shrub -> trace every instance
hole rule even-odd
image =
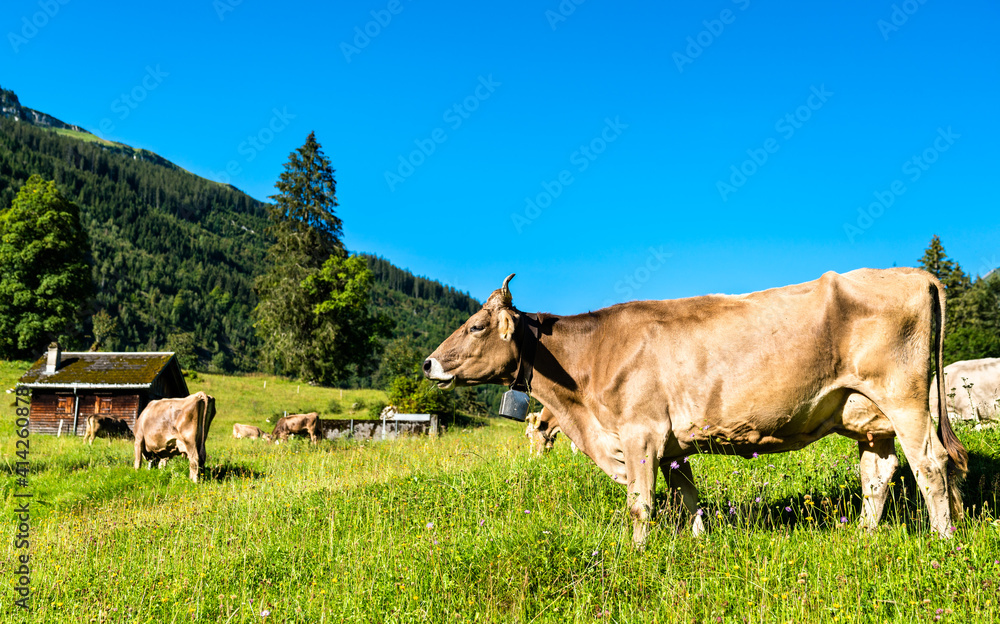
[[[390,403],[395,406],[403,413],[444,413],[447,409],[447,401],[442,391],[430,382],[419,380],[406,376],[399,376],[394,379],[390,385],[388,396]]]
[[[379,418],[383,409],[388,405],[386,402],[379,400],[375,400],[368,408],[368,416],[373,419]]]
[[[342,406],[337,399],[331,399],[327,407],[326,411],[330,414],[340,414],[344,411]]]

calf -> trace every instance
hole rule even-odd
[[[256,439],[260,438],[264,435],[262,430],[258,427],[254,426],[239,424],[233,424],[233,436],[238,439],[245,438]]]

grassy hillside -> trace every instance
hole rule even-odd
[[[830,437],[799,452],[749,460],[716,456],[692,457],[711,532],[700,540],[689,536],[671,510],[661,512],[644,552],[633,551],[624,490],[561,440],[549,457],[531,459],[519,425],[503,422],[475,429],[452,431],[438,439],[415,438],[384,442],[322,442],[316,448],[301,440],[278,446],[229,438],[226,424],[235,421],[259,423],[266,413],[288,406],[302,410],[340,396],[338,391],[301,387],[260,377],[229,378],[205,375],[190,386],[211,391],[219,400],[219,418],[208,443],[210,475],[197,486],[186,479],[187,462],[176,458],[163,470],[133,472],[128,442],[99,440],[90,448],[77,439],[31,438],[33,605],[30,622],[594,622],[912,622],[916,621],[993,622],[1000,620],[996,581],[1000,570],[1000,524],[995,511],[1000,490],[1000,431],[958,430],[973,457],[964,499],[970,516],[947,542],[932,536],[908,469],[896,478],[884,525],[872,535],[855,529],[860,507],[856,444]],[[12,426],[0,430],[0,447],[8,458],[14,451]],[[11,562],[14,525],[7,522],[0,534]],[[2,480],[6,508],[13,509],[11,475]],[[11,605],[12,591],[7,581],[0,588],[0,602]],[[7,388],[16,366],[0,367]],[[4,405],[5,422],[13,422],[13,409]]]
[[[121,144],[115,143],[101,138],[88,132],[83,132],[62,128],[51,129],[57,134],[87,142],[94,142],[106,146],[122,146]]]

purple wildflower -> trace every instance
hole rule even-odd
[[[754,459],[759,457],[759,454],[756,452],[755,451],[752,455],[752,459],[753,457]]]
[[[483,526],[485,522],[485,519],[481,519],[479,522],[479,526]]]
[[[425,526],[425,528],[429,530],[433,529],[435,525],[434,524],[433,522],[428,522]]]
[[[677,469],[679,468],[679,464],[676,460],[671,462],[670,467],[672,469]]]
[[[704,514],[704,513],[703,509],[699,508],[696,513],[697,516],[703,516]]]
[[[793,509],[789,506],[786,506],[785,509],[786,512],[791,512],[792,510]]]
[[[271,611],[266,609],[261,611],[260,616],[263,618],[265,618],[269,616],[271,612],[269,612]]]
[[[531,511],[526,509],[525,511],[524,509],[524,513],[526,514],[530,514],[531,512]]]
[[[642,459],[640,463],[643,464],[647,463],[646,462],[646,459]]]
[[[842,523],[847,523],[848,520],[846,516],[841,516],[840,521]]]

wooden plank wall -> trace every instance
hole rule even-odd
[[[133,428],[142,402],[139,394],[106,393],[96,394],[81,393],[76,397],[70,392],[60,392],[42,391],[35,389],[32,394],[29,428],[30,432],[55,435],[59,430],[59,421],[62,420],[62,434],[67,435],[73,434],[74,400],[79,400],[79,414],[75,435],[82,436],[86,430],[86,421],[88,416],[97,413],[122,419],[128,423],[129,427]]]

